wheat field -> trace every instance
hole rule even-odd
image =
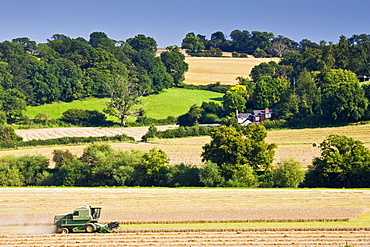
[[[301,163],[305,169],[312,163],[312,158],[320,156],[320,149],[314,145],[322,142],[325,138],[331,134],[336,134],[348,136],[363,142],[366,147],[370,149],[370,125],[353,125],[349,126],[325,128],[278,130],[269,131],[266,140],[269,143],[276,143],[277,145],[274,162],[276,164],[284,159],[293,158]],[[110,145],[115,149],[128,151],[137,150],[148,151],[153,148],[157,148],[161,149],[167,154],[170,159],[170,165],[173,165],[182,163],[190,165],[200,166],[203,164],[201,156],[203,150],[202,147],[211,140],[209,136],[195,137],[169,139],[156,139],[146,143],[139,142],[125,143],[111,143]],[[117,134],[124,133],[135,138],[135,140],[140,140],[142,135],[147,132],[148,127],[118,128],[74,128],[68,129],[64,128],[21,130],[15,132],[26,140],[55,138],[65,136],[100,136],[105,135],[109,136]],[[9,155],[40,154],[52,158],[52,153],[54,149],[70,150],[74,154],[80,156],[87,145],[70,145],[66,146],[44,147],[20,148],[17,150],[6,150],[0,151],[0,156]],[[159,130],[177,127],[173,125],[168,126],[158,126]]]
[[[185,74],[185,84],[206,85],[211,83],[220,82],[223,84],[231,85],[235,85],[239,82],[235,79],[240,76],[248,77],[253,67],[263,62],[268,62],[273,61],[277,62],[280,60],[277,58],[256,58],[252,57],[244,58],[213,57],[186,57],[185,60],[189,65],[189,70]]]

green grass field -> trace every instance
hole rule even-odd
[[[193,90],[178,88],[170,88],[156,95],[152,95],[147,97],[144,97],[142,101],[148,117],[158,119],[164,119],[171,115],[176,117],[186,113],[193,104],[201,105],[202,102],[207,101],[222,101],[223,94],[204,90]],[[39,106],[28,106],[24,114],[32,118],[39,113],[48,113],[53,120],[61,117],[63,112],[69,109],[73,109],[96,110],[102,112],[108,99],[106,98],[90,98],[83,100],[79,100],[68,103],[62,102],[56,102],[51,104],[47,104]],[[109,116],[109,120],[115,121],[117,120]]]

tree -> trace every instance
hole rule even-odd
[[[319,186],[332,187],[336,187],[340,188],[345,187],[349,188],[352,187],[366,187],[370,186],[369,176],[370,174],[370,150],[363,145],[363,143],[350,137],[338,135],[329,135],[320,145],[321,155],[322,156],[314,158],[312,165],[309,168],[306,180],[308,180],[307,185],[314,187]]]
[[[229,114],[236,111],[236,110],[243,113],[246,108],[246,104],[251,94],[247,90],[246,86],[244,85],[237,85],[232,87],[225,93],[223,97],[224,101],[223,104],[225,109]]]
[[[339,42],[335,49],[335,58],[336,68],[349,69],[353,71],[351,67],[347,68],[350,64],[350,57],[351,59],[349,48],[349,43],[347,39],[344,35],[341,35],[340,38]]]
[[[287,50],[287,46],[280,40],[274,40],[271,45],[268,49],[269,53],[270,53],[274,56],[281,58]]]
[[[90,36],[89,43],[92,47],[97,48],[99,44],[101,44],[103,40],[108,38],[108,36],[103,32],[94,32],[90,34]]]
[[[167,47],[167,51],[163,52],[160,56],[162,61],[166,67],[166,71],[172,76],[174,81],[174,85],[178,86],[182,84],[183,80],[185,79],[184,74],[188,69],[188,64],[183,60],[185,60],[185,56],[180,52],[178,47],[176,46],[174,47]]]
[[[166,176],[169,168],[168,167],[169,160],[166,154],[160,149],[153,148],[142,156],[141,163],[136,166],[136,185],[149,186],[149,185],[154,186],[162,186],[166,184],[167,180]]]
[[[136,51],[144,50],[148,51],[154,54],[157,50],[157,45],[156,41],[152,38],[151,37],[147,37],[144,35],[143,34],[139,34],[133,38],[130,38],[125,41]]]
[[[137,116],[140,110],[143,105],[138,106],[141,102],[141,98],[144,94],[144,92],[141,88],[134,84],[128,81],[128,79],[121,76],[117,76],[112,82],[105,85],[110,97],[109,101],[107,103],[108,107],[105,112],[120,119],[121,126],[124,126],[126,123],[127,117],[132,116]]]
[[[35,41],[31,41],[30,39],[26,37],[21,37],[23,38],[17,38],[12,40],[13,43],[17,43],[22,45],[23,47],[24,45],[24,50],[25,52],[30,54],[35,55],[37,46]]]
[[[365,96],[365,91],[361,86],[355,74],[351,71],[339,69],[335,70],[333,69],[322,72],[319,78],[321,78],[319,83],[322,93],[322,108],[323,112],[328,119],[338,122],[351,122],[356,121],[364,117],[368,106],[368,101]]]
[[[138,83],[147,91],[150,93],[154,91],[157,92],[163,89],[168,88],[173,86],[173,77],[166,71],[166,67],[159,57],[156,57],[153,53],[146,50],[141,50],[132,54],[132,61],[140,72]],[[147,77],[142,81],[143,74]]]
[[[296,188],[297,187],[304,181],[305,177],[305,172],[302,168],[301,162],[297,161],[296,162],[293,158],[289,158],[291,159],[283,160],[277,164],[277,168],[276,168],[272,171],[272,175],[274,183],[275,186],[282,187],[292,187]]]
[[[211,131],[211,142],[203,146],[203,151],[202,156],[204,161],[209,161],[217,164],[221,170],[223,176],[226,180],[231,179],[233,175],[238,169],[235,168],[240,165],[249,165],[256,171],[265,171],[271,169],[271,165],[273,160],[275,144],[269,144],[264,141],[267,134],[266,129],[260,125],[248,125],[241,130],[243,131],[238,131],[232,126],[221,126]]]
[[[191,53],[195,53],[203,51],[205,48],[203,41],[202,43],[199,37],[196,37],[194,33],[188,33],[184,39],[183,39],[181,47]]]
[[[41,181],[40,180],[40,175],[38,174],[42,174],[46,170],[49,165],[49,160],[47,157],[40,155],[24,155],[14,158],[10,163],[11,165],[16,167],[20,170],[19,171],[23,178],[24,185],[39,185],[43,182]]]
[[[202,117],[203,109],[195,104],[194,105],[190,107],[189,111],[185,114],[178,117],[178,124],[181,126],[192,126],[198,124],[199,119]]]
[[[0,86],[5,88],[9,88],[12,82],[13,76],[10,71],[9,66],[6,62],[4,62],[0,61]]]
[[[253,67],[251,71],[250,76],[254,82],[256,82],[263,76],[274,76],[278,66],[279,66],[276,62],[272,61],[268,63],[260,63],[260,64]]]
[[[254,102],[254,107],[257,109],[263,109],[267,107],[271,108],[276,103],[280,101],[282,95],[286,93],[290,86],[288,81],[286,79],[278,78],[273,78],[270,76],[262,76],[256,83],[253,96]]]
[[[23,116],[23,112],[26,108],[26,98],[23,93],[15,89],[6,89],[0,96],[0,100],[2,104],[1,110],[5,112],[6,114],[7,120],[11,123],[15,122]]]
[[[216,164],[211,162],[207,162],[207,164],[202,168],[201,168],[199,176],[200,182],[204,184],[205,186],[210,187],[222,186],[224,183],[225,182],[220,170],[219,166]]]

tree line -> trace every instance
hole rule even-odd
[[[282,57],[278,63],[273,61],[260,64],[254,67],[248,77],[238,77],[239,84],[227,90],[223,98],[223,103],[211,106],[207,103],[197,106],[192,106],[187,113],[179,118],[180,125],[187,126],[202,123],[222,122],[225,117],[230,116],[237,111],[241,113],[250,112],[254,109],[272,108],[280,121],[281,127],[316,126],[363,121],[370,120],[370,110],[369,106],[370,94],[370,69],[368,65],[370,60],[370,35],[363,34],[350,37],[340,36],[338,44],[323,41],[318,44],[308,40],[296,42],[282,36],[275,37],[273,33],[259,32],[253,32],[234,30],[230,35],[230,40],[221,32],[212,33],[210,40],[206,40],[204,35],[187,34],[183,41],[183,47],[195,53],[205,49],[216,48],[222,51],[244,51],[239,47],[250,47],[244,50],[253,54],[257,49],[273,56]],[[363,77],[363,81],[359,81],[358,77]],[[279,54],[275,53],[280,49]],[[239,42],[244,42],[242,46]]]
[[[67,102],[87,97],[109,97],[110,93],[107,86],[119,76],[141,88],[145,94],[151,94],[173,86],[181,85],[188,67],[184,60],[184,56],[177,46],[170,46],[160,57],[156,56],[157,44],[153,38],[140,34],[125,41],[119,41],[111,39],[103,32],[95,32],[90,34],[89,41],[82,38],[73,39],[62,34],[54,34],[46,43],[38,44],[26,37],[18,38],[0,43],[0,95],[2,104],[0,110],[10,112],[8,118],[15,121],[26,105],[37,105],[59,101]]]
[[[307,171],[303,171],[301,163],[291,158],[280,161],[276,166],[272,166],[276,145],[265,141],[267,133],[265,128],[260,125],[239,126],[225,125],[211,130],[211,141],[203,146],[202,158],[205,163],[202,167],[180,164],[168,166],[169,159],[163,151],[155,148],[146,152],[135,150],[127,151],[115,150],[108,144],[91,144],[85,148],[81,156],[74,155],[68,150],[53,150],[53,158],[54,166],[50,167],[49,159],[41,155],[5,156],[0,158],[0,186],[147,186],[174,187],[195,186],[218,187],[322,187],[345,188],[369,187],[370,159],[370,151],[361,142],[345,136],[335,135],[328,136],[319,146],[321,150],[321,156],[315,158]]]

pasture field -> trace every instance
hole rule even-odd
[[[203,101],[222,101],[223,94],[220,93],[202,90],[192,90],[180,88],[169,88],[158,94],[143,98],[142,101],[148,117],[158,119],[164,119],[171,115],[176,117],[186,113],[192,105],[196,104],[201,105]],[[32,118],[39,113],[48,113],[52,119],[57,119],[61,117],[63,112],[70,109],[96,110],[102,112],[106,106],[107,98],[90,98],[83,100],[78,100],[71,102],[56,102],[51,104],[47,104],[39,106],[28,106],[24,114]],[[118,122],[118,120],[112,117],[108,117],[109,120]]]
[[[270,143],[276,143],[277,147],[275,157],[275,164],[283,159],[294,157],[298,162],[299,160],[306,169],[311,163],[313,158],[320,156],[320,149],[311,145],[314,143],[321,143],[325,138],[331,134],[345,135],[354,138],[363,142],[366,147],[370,148],[370,124],[366,125],[353,125],[338,127],[306,129],[282,130],[274,130],[268,131],[266,141]],[[147,151],[155,147],[163,150],[170,159],[170,164],[178,164],[182,163],[199,166],[203,164],[201,160],[202,146],[211,141],[210,137],[207,136],[203,137],[196,137],[169,139],[156,139],[148,143],[111,143],[111,146],[116,149],[120,149],[129,151],[133,149]],[[45,139],[56,138],[64,136],[100,136],[105,135],[110,136],[123,133],[133,137],[138,141],[147,131],[149,127],[135,127],[131,128],[62,128],[44,129],[22,130],[16,130],[16,133],[24,138],[24,140],[37,139]],[[41,154],[51,158],[54,149],[68,149],[74,154],[80,156],[86,145],[79,145],[75,146],[44,147],[28,148],[21,148],[18,150],[12,150],[0,151],[0,156],[8,154],[18,155],[29,154]],[[173,125],[168,126],[158,126],[158,130],[177,127]]]
[[[239,82],[235,79],[240,76],[248,77],[253,67],[263,62],[268,62],[273,61],[277,62],[281,59],[277,58],[255,58],[251,56],[247,58],[238,58],[216,57],[186,57],[185,60],[189,65],[189,70],[185,74],[185,83],[188,84],[201,85],[205,85],[217,82],[221,82],[221,84],[235,85]]]
[[[145,188],[0,188],[0,201],[0,246],[7,246],[165,246],[338,246],[370,246],[370,216],[368,212],[370,205],[370,190],[286,189],[169,189]],[[53,230],[52,223],[54,214],[71,212],[73,208],[87,204],[103,206],[101,223],[117,220],[122,223],[116,234],[52,234]]]

